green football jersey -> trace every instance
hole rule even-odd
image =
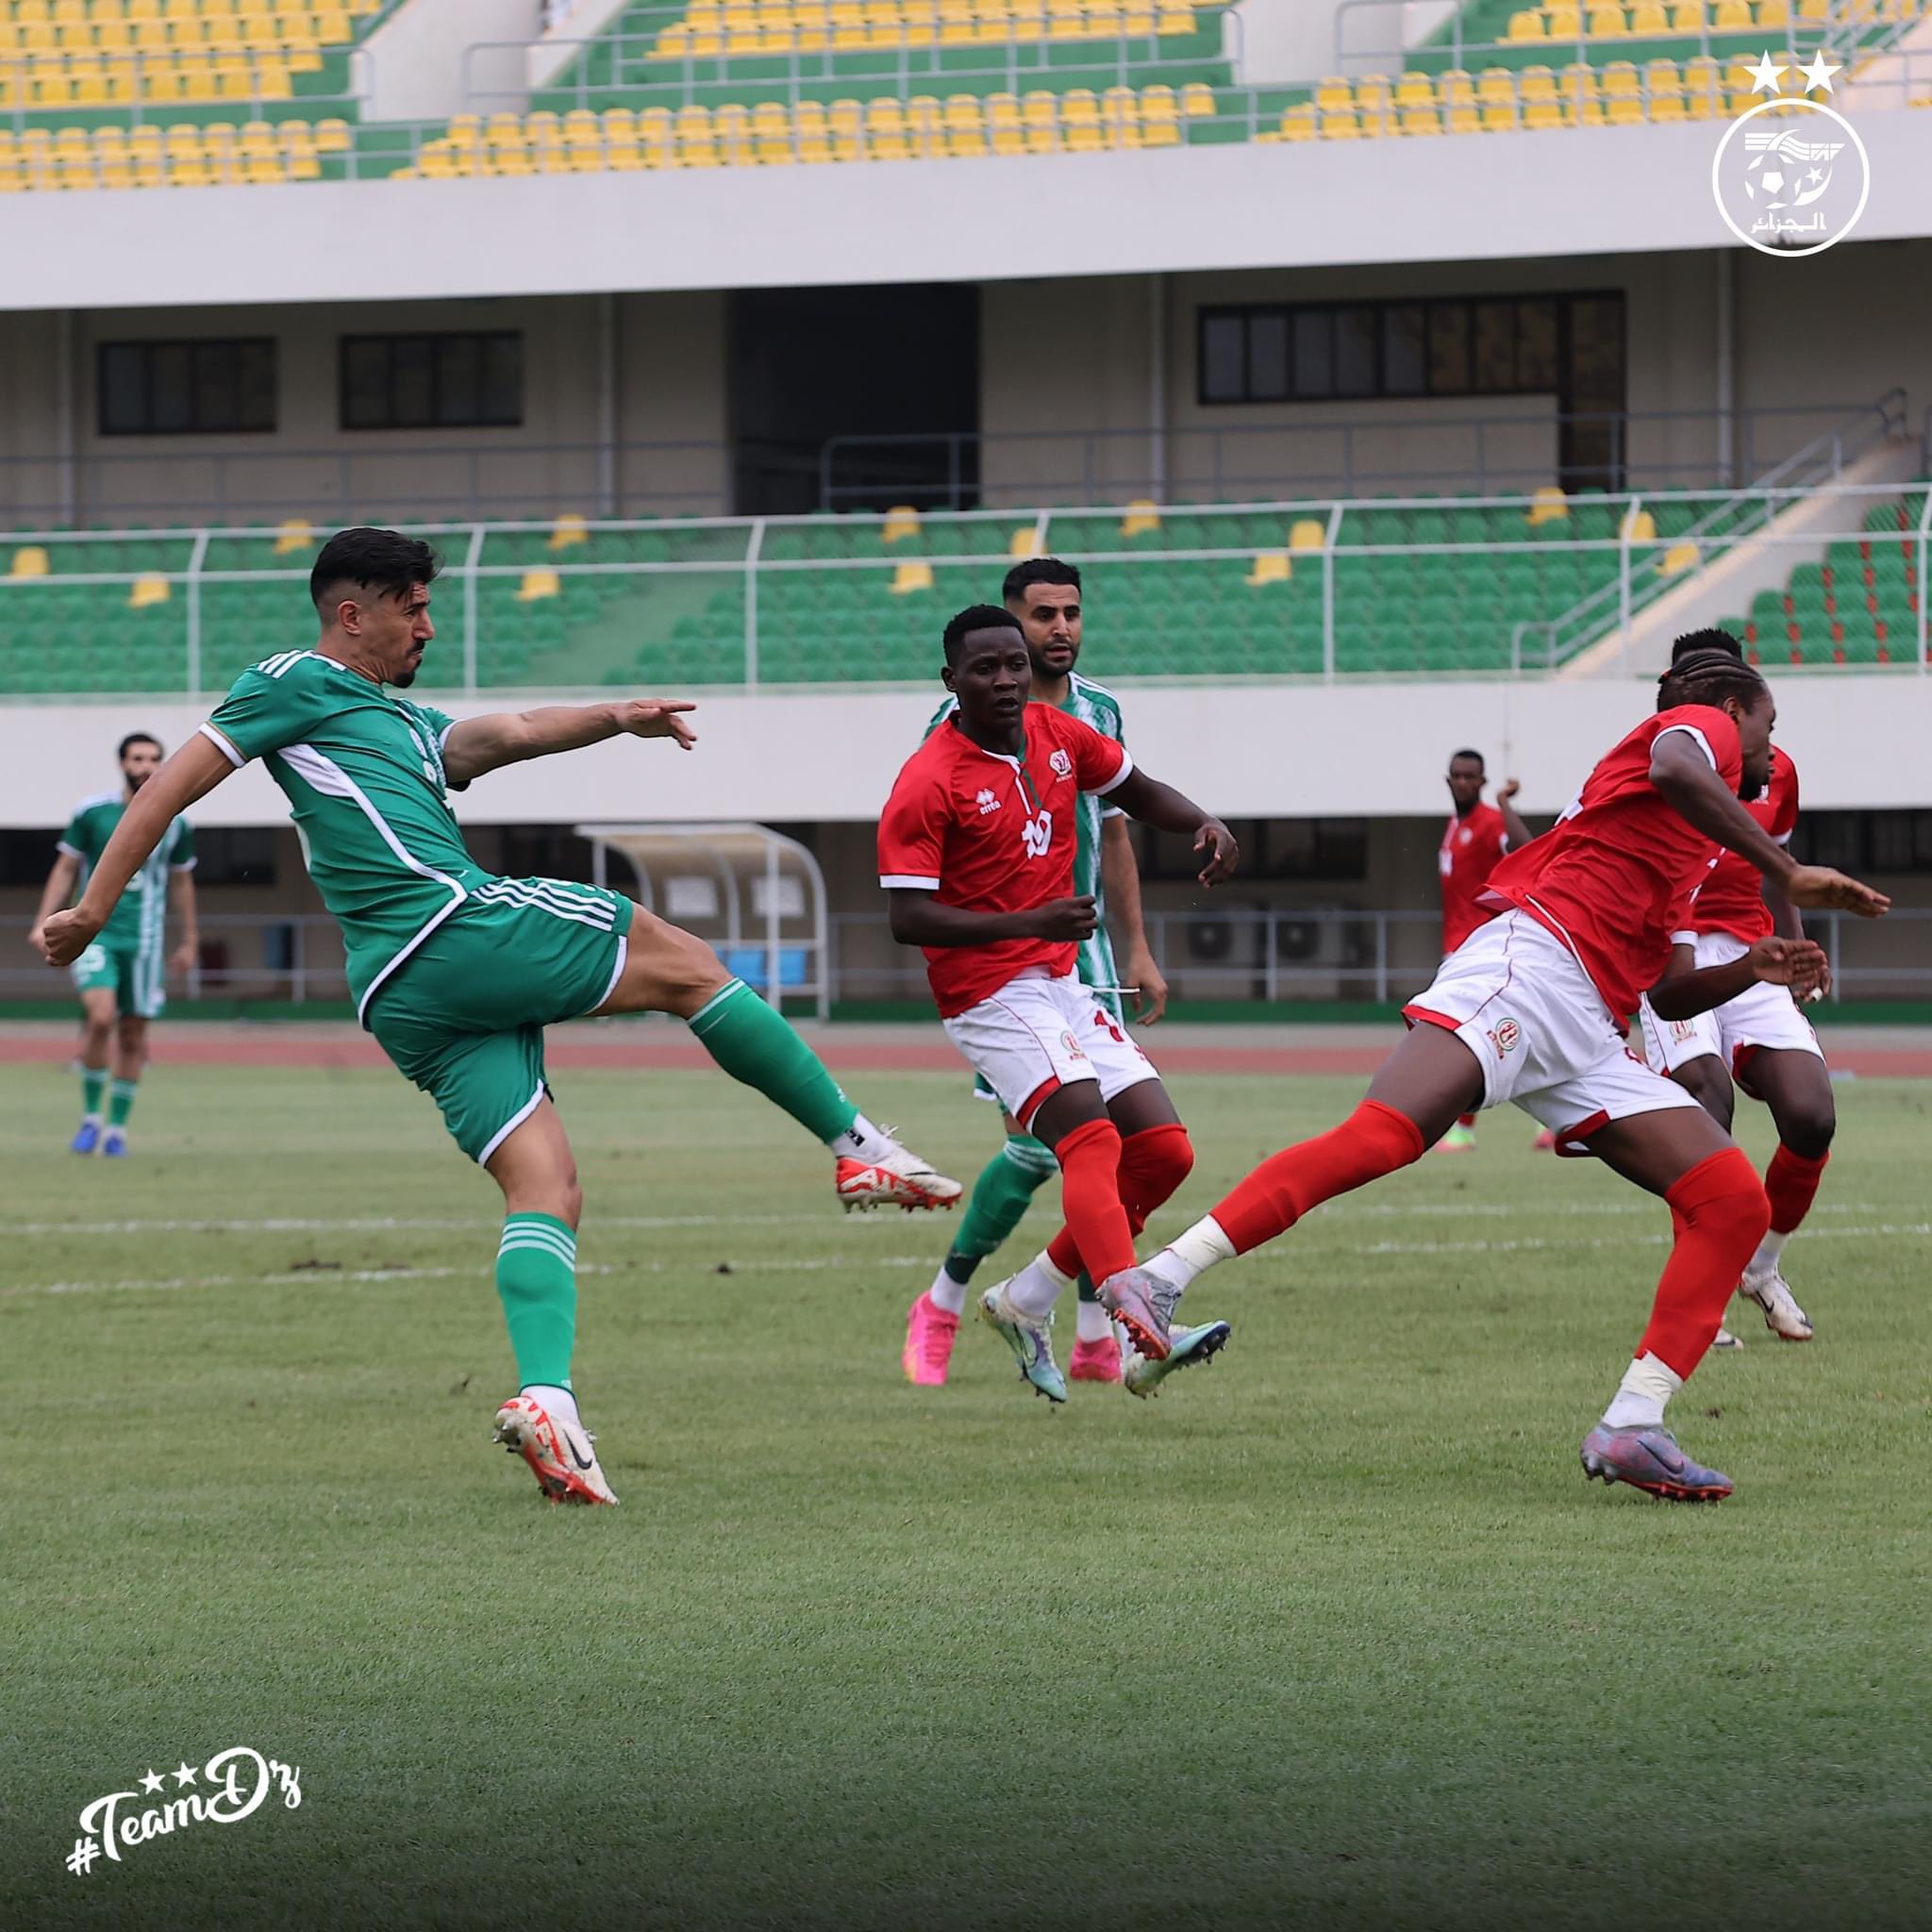
[[[1118,978],[1106,923],[1107,910],[1102,872],[1100,838],[1103,821],[1123,814],[1097,794],[1079,793],[1073,891],[1076,893],[1094,896],[1099,922],[1094,934],[1079,945],[1075,967],[1083,983],[1104,994],[1103,1003],[1119,1017]],[[1058,708],[1079,719],[1106,738],[1124,743],[1124,725],[1119,699],[1110,690],[1075,673],[1069,674],[1067,696]],[[958,708],[957,699],[949,696],[930,721],[924,736],[928,737]]]
[[[105,945],[158,957],[163,947],[169,873],[190,871],[195,863],[192,830],[186,818],[177,815],[148,859],[133,875],[97,939]],[[125,794],[117,791],[87,798],[78,806],[58,843],[58,850],[80,860],[79,891],[84,891],[89,878],[125,810]]]
[[[238,765],[260,757],[290,804],[310,875],[343,934],[349,986],[364,1021],[370,996],[425,937],[493,874],[472,860],[447,800],[441,744],[455,723],[447,714],[391,694],[387,689],[315,652],[296,649],[271,658],[244,672],[202,731]]]

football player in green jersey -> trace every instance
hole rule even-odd
[[[930,1387],[944,1384],[969,1283],[981,1261],[997,1250],[1020,1224],[1036,1191],[1058,1173],[1051,1152],[1008,1116],[1005,1142],[977,1177],[955,1239],[932,1285],[908,1307],[901,1367],[910,1382]],[[1124,1023],[1123,992],[1131,999],[1141,1026],[1158,1023],[1167,1005],[1167,985],[1145,940],[1137,864],[1124,814],[1094,794],[1081,794],[1074,892],[1094,897],[1098,920],[1076,958],[1077,974],[1100,1005]],[[1077,673],[1083,632],[1082,580],[1078,567],[1053,558],[1033,558],[1012,567],[1003,584],[1003,602],[1022,626],[1032,665],[1031,698],[1073,714],[1108,738],[1124,741],[1120,702],[1111,690]],[[1071,1379],[1119,1382],[1123,1379],[1123,1350],[1085,1275],[1079,1278],[1075,1345],[1068,1365]],[[1108,928],[1109,913],[1125,941],[1125,976],[1118,969]],[[949,698],[927,726],[928,736],[958,706]],[[1139,1371],[1148,1392],[1160,1371],[1143,1363]],[[991,1090],[977,1080],[974,1093],[991,1102]]]
[[[582,1200],[570,1146],[544,1081],[543,1027],[575,1016],[651,1010],[678,1014],[719,1064],[787,1110],[835,1154],[835,1187],[842,1206],[951,1207],[962,1191],[861,1115],[798,1035],[702,941],[611,891],[565,880],[497,878],[471,859],[445,794],[499,767],[628,735],[693,746],[688,703],[633,700],[458,719],[391,693],[412,685],[435,633],[428,607],[439,562],[428,545],[386,530],[342,531],[323,547],[310,579],[323,631],[313,650],[286,650],[245,671],[199,733],[151,779],[109,841],[77,907],[46,921],[45,948],[57,962],[78,958],[176,813],[257,757],[289,799],[311,875],[344,935],[347,977],[361,1019],[401,1072],[436,1098],[453,1138],[500,1186],[506,1209],[495,1272],[522,1387],[498,1411],[496,1440],[522,1456],[553,1501],[613,1503],[570,1382],[576,1310],[575,1245]]]
[[[81,1050],[83,1118],[71,1144],[73,1153],[118,1158],[127,1153],[126,1125],[148,1055],[148,1024],[164,1008],[166,971],[188,971],[198,950],[196,906],[192,874],[195,860],[189,821],[177,816],[169,823],[96,938],[73,962],[70,972],[83,1009],[84,1036]],[[163,761],[162,745],[148,733],[135,732],[123,739],[117,752],[123,787],[84,799],[76,808],[60,841],[28,941],[43,953],[45,923],[83,889],[129,804]],[[182,935],[173,955],[165,954],[165,926],[171,901]]]

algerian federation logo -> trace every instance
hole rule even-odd
[[[1864,145],[1848,120],[1833,108],[1804,95],[1780,94],[1778,78],[1789,70],[1766,54],[1757,65],[1756,90],[1770,95],[1729,125],[1712,161],[1712,191],[1721,215],[1736,236],[1762,253],[1784,258],[1817,254],[1844,239],[1861,219],[1870,192],[1870,162]],[[1800,72],[1799,86],[1830,92],[1829,74],[1839,72],[1820,56]],[[1774,110],[1781,110],[1779,120],[1764,119]]]

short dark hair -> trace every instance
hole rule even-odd
[[[978,605],[962,609],[944,626],[943,642],[945,657],[949,664],[956,662],[958,650],[967,636],[974,632],[995,629],[1007,629],[1024,637],[1020,625],[1010,612],[1003,608],[988,605]]]
[[[1699,630],[1680,636],[1673,642],[1672,660],[1674,666],[1687,657],[1701,652],[1711,651],[1724,652],[1741,663],[1745,656],[1742,642],[1733,634],[1722,628],[1712,627]]]
[[[1452,753],[1450,759],[1451,764],[1459,759],[1469,759],[1474,761],[1478,766],[1486,771],[1486,760],[1480,752],[1473,749],[1465,748]]]
[[[386,595],[405,596],[412,585],[430,583],[441,570],[441,559],[426,541],[411,539],[391,530],[358,526],[339,532],[325,544],[310,574],[310,595],[319,612],[323,610],[325,595],[337,585],[347,583]]]
[[[135,745],[143,743],[152,744],[158,753],[165,751],[161,741],[151,734],[143,731],[136,731],[125,736],[117,747],[117,762],[124,761],[128,750]]]
[[[1008,573],[1003,584],[1003,596],[1009,600],[1021,597],[1026,590],[1038,584],[1069,585],[1078,591],[1083,587],[1078,568],[1050,556],[1030,558],[1017,564]]]
[[[1747,710],[1754,708],[1760,697],[1768,694],[1768,686],[1760,674],[1723,648],[1714,648],[1687,654],[1674,661],[1671,670],[1658,679],[1657,708],[1660,711],[1688,704],[1721,708],[1727,699],[1737,698]]]

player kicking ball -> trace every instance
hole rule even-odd
[[[980,1294],[980,1314],[1012,1347],[1024,1381],[1056,1404],[1068,1392],[1052,1350],[1053,1305],[1083,1266],[1095,1282],[1133,1267],[1135,1235],[1187,1177],[1194,1158],[1187,1133],[1151,1062],[1074,974],[1076,951],[1097,929],[1094,896],[1072,892],[1080,797],[1091,793],[1164,830],[1191,835],[1209,888],[1232,873],[1238,851],[1227,827],[1174,791],[1138,771],[1123,743],[1053,705],[1028,701],[1033,667],[1019,620],[998,606],[964,609],[945,626],[943,683],[958,703],[901,770],[879,824],[879,870],[896,941],[921,946],[946,1033],[1024,1130],[1050,1149],[1060,1170],[1066,1225],[1033,1264]],[[1164,1332],[1160,1348],[1129,1360],[1124,1379],[1135,1393],[1149,1396],[1173,1370],[1212,1357],[1229,1337],[1224,1322]]]
[[[314,649],[283,651],[243,673],[209,721],[137,794],[96,864],[78,907],[46,921],[46,951],[58,962],[80,956],[177,813],[257,757],[289,799],[312,878],[341,929],[357,1013],[401,1072],[436,1099],[454,1140],[502,1189],[506,1211],[494,1272],[522,1387],[497,1412],[495,1440],[522,1457],[553,1502],[615,1504],[580,1415],[571,1381],[576,1311],[576,1234],[583,1202],[570,1145],[544,1080],[543,1028],[577,1016],[658,1010],[678,1015],[724,1071],[762,1092],[833,1151],[835,1189],[841,1206],[951,1207],[961,1190],[862,1116],[799,1036],[697,939],[609,891],[562,880],[497,878],[471,859],[445,794],[499,767],[628,735],[693,746],[687,704],[634,700],[458,720],[391,693],[412,685],[433,637],[429,589],[441,566],[428,545],[385,530],[342,531],[323,547],[310,578],[322,632]]]
[[[1790,1342],[1811,1340],[1813,1326],[1781,1274],[1782,1248],[1809,1213],[1837,1128],[1830,1077],[1816,1035],[1796,1003],[1801,994],[1753,976],[1747,964],[1754,945],[1768,936],[1803,940],[1802,921],[1778,886],[1736,854],[1724,853],[1698,890],[1663,979],[1641,1003],[1641,1036],[1646,1061],[1690,1091],[1728,1132],[1739,1086],[1769,1107],[1780,1142],[1763,1177],[1770,1208],[1770,1227],[1743,1272],[1737,1292],[1758,1307],[1772,1334]],[[1744,809],[1781,845],[1788,845],[1799,816],[1799,789],[1795,767],[1782,748],[1773,747],[1767,784],[1743,798]],[[1736,994],[1703,1012],[1680,1011],[1681,989],[1704,969],[1729,969]],[[1743,660],[1740,641],[1723,630],[1704,630],[1677,640],[1673,659],[1696,649],[1718,649]],[[1714,1346],[1740,1347],[1740,1340],[1721,1327]],[[1828,969],[1810,996],[1829,990]]]
[[[1774,705],[1761,677],[1724,651],[1688,654],[1659,682],[1658,709],[1603,758],[1555,827],[1498,866],[1489,886],[1501,910],[1446,960],[1431,987],[1405,1009],[1412,1029],[1377,1073],[1363,1102],[1342,1125],[1266,1160],[1210,1213],[1146,1264],[1101,1284],[1102,1298],[1127,1325],[1149,1324],[1142,1352],[1158,1352],[1177,1297],[1201,1272],[1281,1235],[1317,1205],[1414,1162],[1460,1112],[1513,1101],[1556,1134],[1562,1150],[1588,1152],[1670,1204],[1674,1238],[1645,1332],[1607,1409],[1580,1447],[1585,1474],[1672,1500],[1720,1500],[1732,1492],[1731,1479],[1687,1457],[1665,1424],[1666,1407],[1711,1345],[1731,1292],[1769,1225],[1766,1191],[1743,1153],[1689,1093],[1630,1055],[1623,1038],[1643,990],[1657,983],[1695,890],[1720,849],[1738,853],[1796,906],[1882,915],[1890,900],[1835,871],[1797,865],[1739,801],[1768,781]],[[1760,939],[1750,954],[1755,977],[1802,988],[1816,981],[1823,955],[1807,941]],[[1685,1011],[1735,996],[1734,967],[1690,975],[1682,990]]]

